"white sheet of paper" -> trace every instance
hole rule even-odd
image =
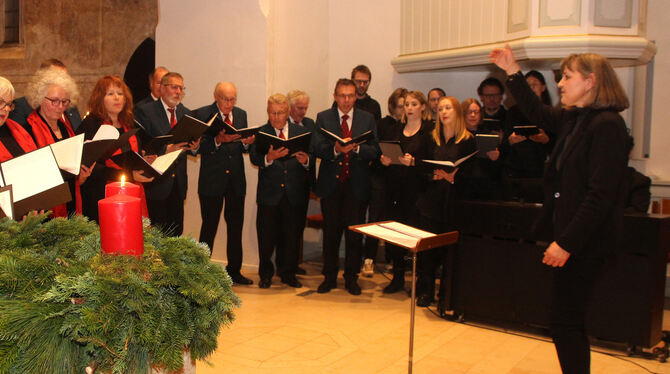
[[[75,175],[78,175],[80,171],[81,161],[83,152],[84,134],[79,134],[79,135],[63,140],[57,142],[50,145],[57,162],[60,169]]]
[[[411,248],[415,247],[419,239],[376,225],[372,225],[358,228],[362,232],[381,239],[407,248]]]
[[[378,224],[379,226],[399,232],[415,238],[426,238],[431,237],[436,235],[436,234],[415,228],[398,222],[392,221],[393,222],[382,223]]]
[[[13,214],[12,203],[11,190],[8,189],[8,190],[0,192],[0,207],[6,216],[10,218],[10,219],[14,219]]]
[[[182,150],[175,150],[177,151],[170,152],[156,158],[156,159],[151,165],[153,168],[162,174],[168,169],[180,154]]]
[[[20,201],[26,198],[55,187],[64,182],[53,153],[50,147],[44,147],[39,149],[9,160],[0,165],[5,184],[11,184],[13,188],[14,202]]]
[[[91,141],[117,139],[119,138],[119,132],[114,126],[110,125],[101,125]]]

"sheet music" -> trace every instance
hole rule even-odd
[[[157,157],[151,165],[154,169],[158,171],[162,174],[168,169],[181,153],[181,150],[177,150]]]
[[[11,184],[13,188],[14,201],[20,201],[26,198],[55,187],[64,183],[58,165],[50,147],[44,147],[39,149],[12,159],[0,164],[0,168],[4,179],[4,184]]]
[[[409,226],[398,222],[392,221],[393,222],[382,223],[378,224],[379,226],[399,232],[415,238],[426,238],[431,237],[437,234],[432,233]]]
[[[79,134],[79,135],[63,140],[57,142],[50,145],[57,162],[60,169],[75,175],[79,175],[83,151],[84,134]]]
[[[119,132],[114,126],[110,125],[101,125],[91,141],[118,139],[119,137]]]
[[[14,219],[12,206],[13,202],[11,185],[6,187],[0,188],[0,208],[5,216],[9,217],[10,219]]]

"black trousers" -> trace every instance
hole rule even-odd
[[[370,223],[389,219],[389,205],[393,205],[394,203],[389,197],[389,195],[385,188],[373,188],[371,198],[368,207],[368,215],[367,222]],[[370,236],[365,236],[365,243],[364,258],[376,259],[378,250],[379,240]]]
[[[229,274],[235,275],[240,273],[242,262],[242,232],[244,217],[244,195],[241,196],[235,195],[229,187],[224,194],[219,196],[211,196],[199,195],[202,223],[199,241],[208,244],[211,250],[213,250],[213,245],[220,220],[221,212],[223,211],[227,229],[227,264],[226,269]]]
[[[309,192],[305,197],[302,206],[297,207],[294,209],[303,209],[298,213],[299,229],[297,234],[298,248],[298,265],[301,261],[300,255],[303,249],[304,239],[304,232],[306,225],[306,219],[310,197]],[[284,243],[281,237],[280,240],[277,244],[276,249],[275,263],[278,269],[281,269],[283,264],[282,263],[284,256],[283,252],[286,245]]]
[[[278,205],[258,205],[256,222],[259,253],[259,274],[262,279],[270,279],[274,274],[274,267],[271,260],[275,247],[282,243],[282,250],[277,252],[277,272],[282,279],[295,275],[298,263],[299,237],[302,226],[301,217],[304,211],[302,207],[291,205],[285,195]]]
[[[184,210],[184,201],[178,193],[178,189],[175,182],[170,193],[166,199],[156,200],[147,199],[147,206],[150,219],[153,225],[159,227],[167,236],[181,236],[183,232]]]
[[[563,373],[570,374],[585,374],[590,373],[590,346],[585,327],[585,319],[589,304],[592,298],[593,290],[605,262],[601,259],[581,259],[570,257],[564,267],[555,269],[552,287],[552,299],[550,319],[550,328],[552,337]]]
[[[343,232],[345,237],[345,261],[344,278],[348,280],[357,280],[360,267],[362,244],[362,235],[347,229],[349,225],[361,224],[365,222],[365,214],[366,202],[357,200],[353,192],[350,180],[337,184],[334,193],[321,199],[321,208],[324,219],[323,226],[323,273],[327,280],[333,281],[337,278],[340,242]]]

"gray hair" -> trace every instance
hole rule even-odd
[[[309,95],[305,92],[300,90],[295,89],[288,92],[287,96],[289,104],[289,105],[293,105],[299,100],[305,99],[309,100],[310,99]]]
[[[13,100],[15,96],[15,90],[12,84],[9,80],[5,78],[0,76],[0,95],[4,95],[7,93],[9,93],[11,97],[11,99],[9,100]]]
[[[35,108],[39,107],[43,99],[51,86],[59,86],[69,94],[70,106],[75,105],[79,97],[79,92],[76,83],[68,73],[61,69],[53,67],[38,70],[28,86],[26,97],[31,107]]]

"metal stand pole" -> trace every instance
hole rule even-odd
[[[411,298],[411,303],[410,326],[410,331],[409,352],[408,373],[412,374],[413,356],[414,330],[415,315],[416,297],[416,274],[417,252],[412,251],[412,275]]]

